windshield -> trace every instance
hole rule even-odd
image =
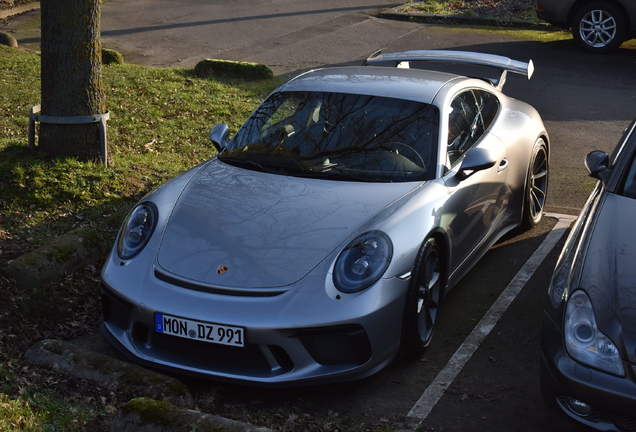
[[[434,179],[437,155],[438,109],[432,105],[392,98],[363,95],[317,92],[279,92],[270,96],[246,122],[219,157],[222,161],[247,168],[295,176],[360,181],[416,181]]]

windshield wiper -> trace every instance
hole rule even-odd
[[[390,182],[393,180],[375,176],[368,176],[346,173],[340,170],[327,169],[329,170],[311,170],[301,175],[296,175],[302,177],[322,179],[346,181],[371,182]]]
[[[270,168],[266,167],[260,163],[252,160],[247,159],[227,157],[219,158],[219,160],[235,166],[246,168],[254,168],[259,171],[266,172],[275,172],[278,170],[273,170]]]

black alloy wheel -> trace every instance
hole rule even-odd
[[[408,295],[403,325],[402,348],[409,354],[419,354],[430,345],[439,316],[440,306],[443,295],[444,282],[443,275],[443,260],[442,251],[435,237],[430,237],[425,242],[419,255],[416,268],[411,277],[411,285]]]
[[[529,229],[537,225],[542,220],[548,190],[549,172],[549,163],[547,146],[544,140],[540,137],[535,144],[528,172],[523,205],[523,213],[522,228]]]

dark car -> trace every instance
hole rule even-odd
[[[576,41],[587,50],[595,52],[606,52],[618,47],[626,40],[636,36],[636,0],[537,0],[537,12],[539,17],[555,25],[570,29]]]
[[[636,134],[636,121],[628,129],[611,157],[598,150],[587,155],[586,164],[591,176],[600,180],[586,203],[563,248],[548,290],[544,310],[541,349],[541,383],[544,396],[549,404],[558,406],[570,417],[598,430],[613,430],[636,431]]]

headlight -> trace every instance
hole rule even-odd
[[[391,241],[387,235],[379,231],[371,231],[360,236],[350,243],[340,254],[335,264],[333,278],[336,288],[345,293],[352,293],[360,291],[372,285],[384,274],[391,260],[393,249]]]
[[[571,270],[574,254],[569,251],[564,249],[562,254],[567,254],[569,255],[562,256],[557,263],[549,287],[549,297],[554,308],[559,307],[562,303],[565,292],[570,282]]]
[[[118,254],[121,259],[129,259],[135,256],[145,247],[155,228],[157,220],[157,209],[155,205],[149,202],[145,202],[135,207],[125,220],[119,236],[117,247]]]
[[[624,376],[624,370],[619,351],[614,343],[606,336],[598,330],[591,302],[587,294],[581,290],[577,290],[569,298],[566,309],[564,330],[566,347],[569,354],[575,359],[583,363],[616,375]]]

